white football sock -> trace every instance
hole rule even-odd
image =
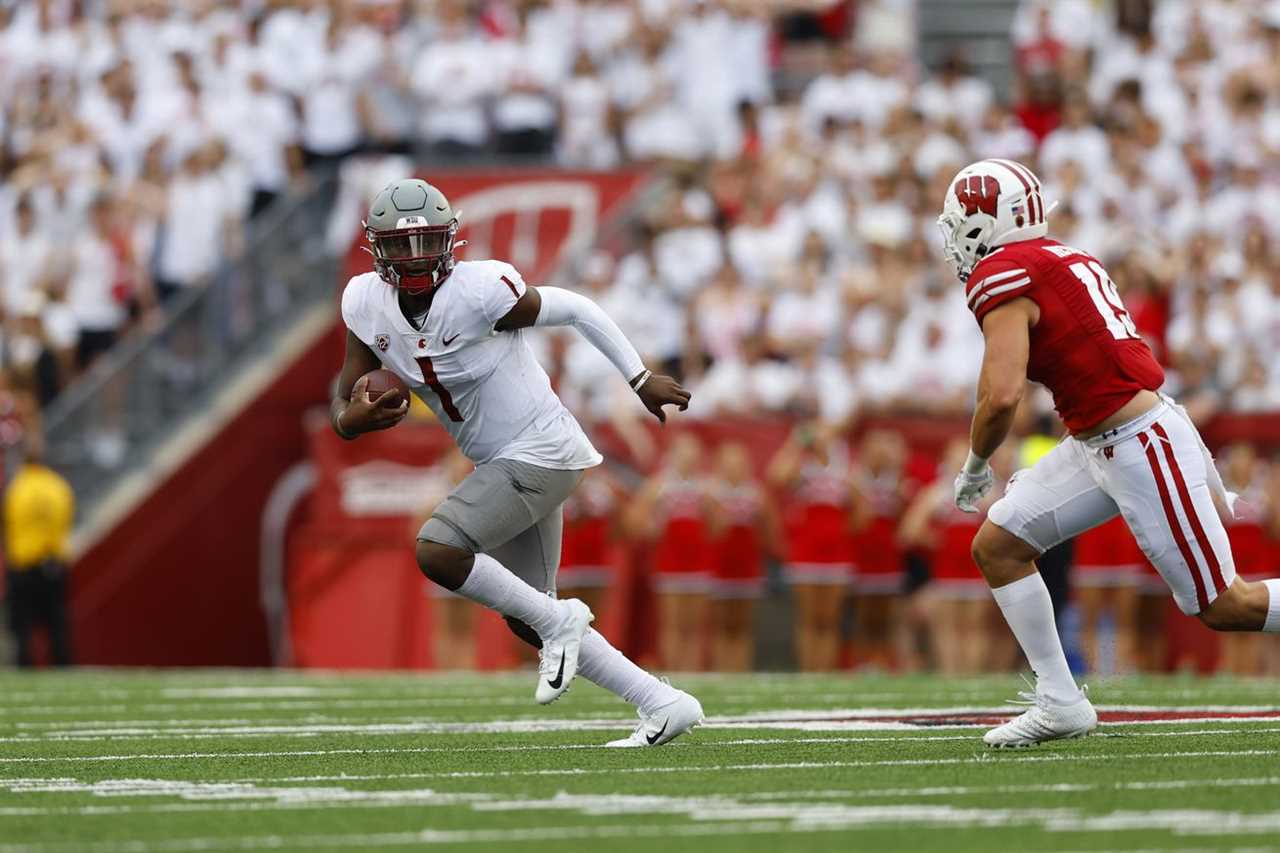
[[[527,584],[487,554],[476,553],[470,575],[456,593],[496,611],[525,623],[541,636],[545,636],[556,628],[564,617],[563,612],[555,599]]]
[[[578,674],[636,706],[642,713],[650,714],[677,698],[677,690],[641,668],[616,649],[599,632],[589,628],[583,638],[579,655]]]
[[[1082,695],[1072,676],[1057,632],[1051,598],[1039,572],[1034,570],[1031,575],[999,588],[991,589],[994,597],[1038,679],[1038,689],[1055,701],[1067,703],[1075,701]]]
[[[1280,633],[1280,577],[1262,581],[1270,594],[1268,612],[1262,628],[1262,632],[1273,633]]]

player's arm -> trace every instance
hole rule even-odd
[[[337,393],[330,405],[330,421],[335,433],[344,439],[350,440],[363,433],[389,428],[399,423],[407,413],[409,406],[407,399],[394,406],[393,399],[399,393],[391,388],[374,400],[367,392],[365,374],[380,367],[380,361],[370,348],[348,329],[346,337],[346,348],[344,361],[338,382]]]
[[[977,502],[990,490],[993,480],[988,461],[1007,436],[1025,389],[1031,329],[1038,317],[1038,307],[1030,299],[1020,298],[999,306],[985,315],[981,321],[985,343],[984,358],[978,382],[977,401],[971,427],[971,448],[963,469],[955,481],[956,506],[967,512],[975,512]]]
[[[653,373],[646,368],[638,353],[615,322],[594,302],[583,295],[559,288],[528,286],[513,307],[494,327],[498,332],[530,327],[573,326],[618,369],[649,411],[664,424],[667,417],[662,406],[675,404],[682,412],[688,408],[690,394],[673,377]]]

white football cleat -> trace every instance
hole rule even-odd
[[[1031,706],[1021,715],[987,732],[983,738],[985,745],[995,748],[1008,748],[1025,747],[1051,740],[1079,738],[1087,735],[1097,728],[1098,716],[1086,694],[1087,688],[1081,691],[1080,699],[1067,704],[1058,703],[1038,691],[1019,692],[1020,700],[1014,700],[1014,704],[1025,704]]]
[[[540,653],[539,677],[535,693],[536,702],[546,705],[553,702],[566,692],[576,674],[582,638],[594,619],[594,615],[585,603],[577,599],[567,599],[561,602],[565,615],[558,629],[547,636],[541,638],[543,643]]]
[[[677,698],[656,710],[652,715],[640,714],[641,722],[635,731],[627,737],[607,743],[606,747],[617,748],[651,747],[660,746],[689,731],[704,721],[703,709],[698,699],[683,691],[678,691]]]

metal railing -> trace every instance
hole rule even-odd
[[[336,189],[336,177],[332,173],[316,176],[305,192],[285,198],[251,222],[242,255],[224,266],[208,285],[173,296],[165,310],[165,320],[155,328],[135,330],[51,403],[43,417],[47,459],[71,481],[85,518],[123,475],[150,459],[163,439],[204,411],[223,382],[235,370],[253,361],[316,300],[334,297],[338,263],[324,244],[325,225]]]

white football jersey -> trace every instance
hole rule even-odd
[[[551,389],[550,379],[527,344],[522,330],[496,333],[493,326],[512,309],[527,287],[518,272],[508,263],[492,261],[460,261],[437,291],[422,330],[415,329],[401,312],[395,290],[372,272],[352,277],[343,292],[342,313],[346,326],[377,355],[385,368],[397,374],[429,406],[468,458],[478,465],[499,457],[557,469],[584,469],[603,461],[578,423]]]

